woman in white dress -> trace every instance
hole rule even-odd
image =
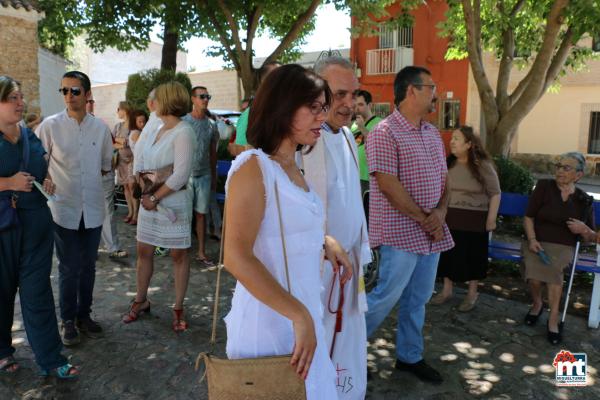
[[[123,322],[128,323],[137,320],[140,314],[150,311],[150,303],[146,297],[153,270],[153,259],[154,251],[157,246],[171,249],[170,253],[174,264],[175,298],[173,325],[173,331],[178,332],[187,330],[187,324],[183,317],[183,303],[188,284],[189,272],[189,264],[188,249],[191,245],[191,195],[186,186],[190,174],[195,142],[192,128],[179,118],[187,113],[190,107],[189,94],[183,85],[176,82],[169,82],[156,87],[156,112],[163,124],[141,136],[136,145],[134,173],[144,170],[155,170],[173,164],[173,173],[154,193],[142,196],[137,228],[137,293],[128,313],[123,318]],[[176,219],[170,218],[169,213],[174,213]]]
[[[297,146],[313,146],[319,137],[321,124],[325,118],[331,95],[326,82],[312,72],[294,64],[283,66],[272,72],[257,93],[249,119],[248,139],[250,144],[257,149],[243,152],[235,159],[229,173],[227,184],[226,216],[224,264],[238,281],[232,301],[232,309],[225,319],[227,327],[227,354],[230,359],[292,354],[291,367],[305,380],[308,399],[337,399],[335,384],[336,373],[327,351],[322,323],[322,308],[320,300],[320,269],[323,247],[335,268],[345,267],[341,278],[348,281],[352,269],[346,254],[334,239],[324,235],[324,212],[322,204],[315,192],[309,188],[294,159]],[[288,291],[275,188],[279,194],[283,227],[286,246],[291,296]]]

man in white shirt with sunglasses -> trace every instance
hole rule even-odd
[[[91,99],[91,85],[88,76],[78,70],[64,73],[59,90],[67,109],[45,119],[36,130],[47,152],[49,177],[56,186],[56,199],[49,203],[55,225],[55,242],[59,264],[59,296],[61,325],[60,334],[66,347],[80,343],[80,331],[90,337],[101,337],[103,333],[101,326],[90,317],[95,277],[95,267],[105,211],[102,176],[111,171],[112,142],[109,128],[101,120],[86,112],[86,101]]]

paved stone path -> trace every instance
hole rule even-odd
[[[58,382],[53,378],[39,378],[24,331],[18,306],[13,329],[17,358],[23,368],[15,377],[0,376],[0,399],[90,399],[157,399],[207,399],[206,385],[198,383],[199,375],[194,370],[195,357],[199,352],[208,350],[211,308],[214,291],[215,271],[201,268],[196,262],[192,264],[186,311],[191,326],[187,332],[177,335],[171,330],[171,308],[174,296],[170,257],[155,257],[155,271],[150,290],[153,312],[133,324],[125,325],[120,320],[135,292],[135,257],[114,261],[101,252],[97,270],[94,315],[104,326],[107,335],[101,339],[84,339],[80,345],[65,351],[72,363],[81,366],[82,375],[77,382]],[[393,370],[394,355],[395,317],[391,316],[371,341],[369,348],[369,366],[374,376],[368,387],[368,399],[545,399],[600,399],[599,375],[597,369],[600,364],[600,331],[587,329],[584,318],[568,316],[565,341],[561,348],[587,353],[589,382],[587,387],[559,388],[555,386],[553,359],[559,348],[551,346],[545,339],[546,314],[536,327],[527,327],[521,322],[528,305],[482,294],[474,311],[465,315],[455,310],[462,298],[459,294],[450,304],[428,307],[425,334],[427,360],[445,376],[444,384],[437,386],[422,383],[408,374]],[[227,311],[234,281],[225,273],[222,303],[222,317]],[[130,254],[134,253],[134,228],[119,224],[123,240]],[[221,324],[217,352],[223,356],[225,335]],[[217,256],[218,245],[211,240],[208,251],[213,257]],[[56,267],[51,278],[56,291],[57,279]]]

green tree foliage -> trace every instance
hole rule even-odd
[[[288,62],[299,58],[299,47],[314,28],[314,17],[319,4],[334,4],[337,9],[348,10],[360,23],[359,31],[372,31],[375,24],[374,20],[388,15],[384,8],[396,0],[245,0],[195,0],[200,14],[201,29],[199,35],[216,41],[221,44],[206,50],[206,55],[222,57],[227,66],[234,68],[242,82],[245,96],[253,93],[258,84],[258,71],[251,65],[254,54],[254,40],[257,35],[266,36],[277,39],[279,44],[264,62],[276,61]],[[421,1],[415,0],[404,0],[408,8]],[[341,29],[333,25],[330,29]],[[398,19],[390,22],[398,24]]]
[[[157,23],[163,27],[164,47],[161,68],[176,69],[176,49],[193,36],[207,37],[221,44],[204,50],[207,55],[222,57],[225,65],[236,70],[241,79],[246,97],[254,91],[258,84],[258,71],[253,67],[254,41],[257,35],[266,36],[277,39],[280,43],[267,58],[267,62],[277,60],[287,62],[295,60],[300,56],[299,47],[314,28],[314,17],[316,9],[322,4],[333,4],[337,9],[348,10],[357,23],[356,32],[376,33],[376,21],[389,16],[385,8],[397,0],[84,0],[41,0],[50,3],[54,2],[62,5],[53,8],[53,13],[50,21],[64,21],[74,13],[60,13],[73,9],[78,12],[72,19],[75,33],[86,32],[87,36],[86,42],[94,50],[101,51],[108,47],[114,47],[120,50],[146,49],[150,41],[150,33]],[[59,44],[66,49],[73,39],[63,35],[64,30],[58,22],[47,25],[58,33],[54,37],[58,40],[67,39]],[[405,12],[387,21],[388,24],[405,25],[412,22],[411,15]],[[423,0],[403,0],[403,9],[408,11],[421,4]],[[330,29],[341,29],[335,25]]]
[[[481,101],[485,124],[482,128],[486,133],[486,146],[491,153],[507,155],[519,124],[546,92],[570,69],[575,71],[585,66],[585,61],[593,56],[591,49],[580,45],[584,39],[600,35],[600,2],[596,0],[540,0],[536,1],[518,0],[448,0],[449,8],[446,21],[440,25],[442,35],[450,39],[447,59],[462,59],[468,57]],[[499,61],[498,81],[492,82],[484,65],[484,52],[491,52]],[[526,76],[515,85],[509,85],[514,68],[527,68]]]
[[[38,38],[40,45],[54,53],[68,58],[68,51],[72,47],[74,39],[77,35],[81,33],[81,26],[83,15],[83,5],[75,0],[38,0],[38,6],[44,11],[45,16],[38,24]]]
[[[191,93],[192,84],[187,74],[180,72],[176,72],[170,69],[150,69],[129,76],[126,89],[126,101],[135,109],[144,110],[148,112],[146,100],[150,91],[159,85],[166,82],[175,81],[179,82],[185,86],[187,90]]]
[[[501,156],[495,156],[494,160],[498,174],[500,185],[502,192],[518,193],[523,194],[531,194],[535,179],[529,170],[509,159]]]
[[[66,57],[76,35],[86,33],[86,42],[94,51],[102,51],[108,47],[112,47],[125,52],[133,49],[143,50],[148,47],[152,30],[159,24],[162,28],[163,49],[161,63],[161,68],[175,70],[177,50],[190,38],[198,32],[198,13],[194,1],[187,0],[40,0],[39,3],[46,16],[39,24],[39,38],[41,45],[58,54]]]
[[[161,68],[174,70],[176,66],[176,51],[191,37],[197,33],[199,16],[194,2],[185,0],[86,0],[84,28],[88,35],[87,42],[90,47],[97,51],[101,51],[108,47],[113,47],[123,51],[134,49],[142,50],[148,47],[152,30],[158,23],[163,29],[163,50],[161,64]]]

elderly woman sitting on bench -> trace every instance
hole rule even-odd
[[[526,325],[534,325],[543,312],[542,291],[543,283],[547,285],[550,310],[547,327],[547,336],[550,343],[557,344],[561,342],[562,334],[559,319],[559,310],[564,276],[563,272],[573,258],[575,246],[578,240],[595,241],[593,210],[593,199],[580,189],[576,188],[575,184],[584,174],[585,159],[581,153],[571,152],[562,155],[555,165],[555,179],[539,179],[530,198],[524,220],[524,226],[529,246],[522,246],[525,266],[525,278],[528,282],[533,303],[525,318]]]

